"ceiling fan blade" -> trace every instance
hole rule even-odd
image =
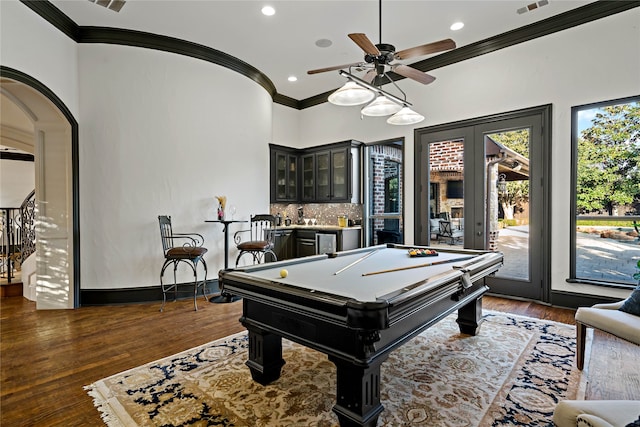
[[[410,66],[400,64],[392,66],[392,71],[396,73],[405,77],[410,78],[426,85],[427,84],[432,83],[436,78]]]
[[[399,51],[395,53],[394,58],[400,60],[440,52],[442,51],[454,49],[456,46],[455,42],[451,39],[445,39],[439,41]]]
[[[381,54],[377,47],[373,44],[365,34],[361,33],[352,33],[347,35],[366,53],[377,56]]]
[[[356,63],[346,64],[342,65],[334,66],[318,69],[311,70],[307,71],[307,74],[315,74],[330,71],[357,66],[362,65],[361,61]]]
[[[373,70],[369,70],[362,78],[362,80],[366,81],[368,83],[372,83],[378,73],[377,72],[375,69],[371,69]]]

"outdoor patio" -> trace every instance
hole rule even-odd
[[[631,284],[637,283],[632,277],[636,271],[636,264],[640,256],[640,239],[630,240],[617,240],[610,238],[603,238],[598,234],[578,232],[577,237],[578,252],[577,257],[577,277],[587,279],[602,281],[625,282]],[[498,250],[504,253],[504,266],[498,271],[497,276],[518,279],[525,279],[529,277],[528,263],[521,262],[528,256],[529,226],[511,226],[500,230],[498,242]],[[450,247],[448,242],[432,241],[432,246],[439,246]]]

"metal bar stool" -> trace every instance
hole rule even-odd
[[[203,236],[197,233],[173,233],[171,220],[171,216],[160,216],[158,217],[165,260],[162,267],[160,275],[160,279],[163,296],[163,301],[160,311],[163,311],[166,301],[167,292],[174,290],[174,302],[177,298],[178,286],[183,284],[177,284],[176,272],[178,266],[182,261],[192,269],[194,276],[194,307],[197,312],[197,304],[196,300],[197,296],[198,288],[202,287],[203,296],[207,301],[206,290],[207,266],[203,256],[208,250],[202,246],[204,242]],[[174,284],[164,285],[163,278],[166,269],[169,265],[173,265]],[[199,262],[203,265],[205,274],[203,280],[199,282],[197,275],[197,269]],[[176,242],[184,242],[181,244],[176,245]]]

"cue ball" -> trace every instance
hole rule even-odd
[[[282,278],[286,278],[288,275],[288,271],[286,269],[282,269],[280,272],[280,277]]]

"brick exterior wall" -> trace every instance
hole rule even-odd
[[[446,212],[450,214],[452,210],[460,212],[460,216],[464,217],[463,206],[464,202],[462,198],[447,198],[447,181],[462,181],[464,174],[464,148],[462,142],[454,141],[442,141],[429,144],[430,156],[430,182],[437,185],[439,194],[435,195],[435,206],[430,206],[430,214],[437,215],[442,212]]]

